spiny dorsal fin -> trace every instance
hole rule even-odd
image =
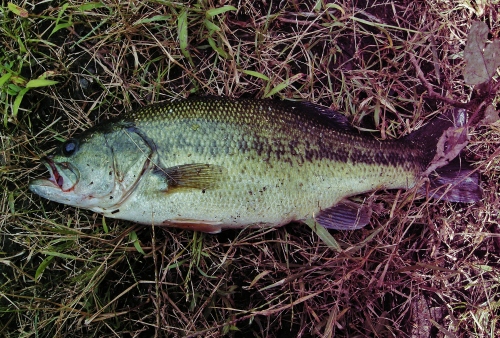
[[[180,165],[167,168],[156,167],[153,171],[154,174],[164,177],[168,184],[168,190],[179,188],[190,188],[204,190],[214,188],[226,177],[227,171],[224,167],[212,164],[196,163],[190,164]]]

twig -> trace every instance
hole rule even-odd
[[[470,107],[470,103],[463,103],[453,99],[448,98],[434,91],[431,84],[427,81],[413,54],[409,55],[411,62],[415,68],[418,77],[426,88],[428,93],[428,97],[434,99],[440,100],[455,107],[468,109]]]

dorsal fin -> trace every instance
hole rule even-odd
[[[345,131],[352,132],[357,132],[357,128],[354,128],[346,116],[334,110],[314,103],[308,102],[281,101],[280,103],[292,108],[302,116],[306,116],[313,119],[316,119],[319,123]]]

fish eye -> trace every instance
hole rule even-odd
[[[77,144],[76,140],[72,139],[70,139],[63,143],[62,147],[62,151],[65,156],[70,156],[74,154],[77,148]]]

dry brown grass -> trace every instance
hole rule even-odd
[[[69,0],[67,8],[57,1],[36,5],[18,1],[31,15],[24,19],[4,9],[0,34],[2,64],[12,61],[19,74],[29,79],[51,70],[60,84],[27,92],[17,117],[13,117],[9,107],[14,98],[2,92],[2,108],[9,123],[1,128],[0,177],[0,337],[132,336],[345,337],[499,337],[500,229],[498,224],[500,165],[496,150],[500,142],[500,124],[476,127],[466,154],[482,175],[483,201],[474,205],[454,204],[414,198],[413,192],[378,192],[374,196],[378,209],[368,228],[351,232],[330,232],[345,250],[339,254],[328,248],[309,227],[294,223],[278,229],[227,231],[217,235],[139,226],[42,200],[27,191],[27,182],[45,172],[38,164],[39,156],[49,151],[59,141],[104,120],[149,103],[201,94],[253,97],[269,96],[312,101],[341,110],[358,126],[380,138],[401,137],[421,125],[432,116],[450,108],[441,100],[430,98],[411,61],[412,55],[436,93],[460,102],[469,102],[476,94],[462,80],[464,46],[472,19],[487,22],[496,37],[500,31],[497,8],[491,3],[461,1],[340,1],[330,6],[321,1],[236,1],[225,3],[210,1],[188,2],[104,0],[101,8],[79,8],[85,1]],[[207,18],[207,10],[232,5],[239,9]],[[187,36],[180,35],[179,22],[187,9]],[[56,23],[73,23],[51,35]],[[220,28],[210,33],[211,24]],[[136,250],[139,243],[145,255]],[[27,48],[23,53],[19,41]]]

